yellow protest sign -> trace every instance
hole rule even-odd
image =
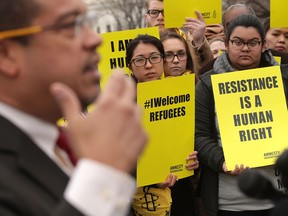
[[[283,0],[270,0],[270,27],[273,28],[277,28],[288,27],[287,13],[287,9],[285,6],[287,3],[287,1]]]
[[[222,21],[222,0],[181,0],[176,2],[175,4],[175,0],[165,0],[164,2],[165,20],[165,28],[169,28],[182,27],[185,22],[185,18],[188,17],[193,18],[197,18],[196,13],[195,15],[195,10],[198,10],[202,15],[204,19],[206,24],[212,24],[221,23]]]
[[[152,28],[145,28],[129,30],[114,32],[105,33],[101,34],[103,41],[102,45],[99,47],[98,51],[103,58],[101,60],[99,64],[99,69],[101,76],[101,87],[103,88],[109,79],[112,73],[113,69],[120,68],[124,70],[127,75],[130,75],[130,72],[127,66],[126,57],[126,49],[129,42],[140,34],[146,34],[154,36],[159,38],[159,31],[157,26]]]
[[[149,137],[149,142],[144,152],[138,161],[137,170],[137,186],[143,186],[163,182],[170,172],[177,175],[179,179],[193,175],[193,171],[189,171],[185,169],[186,159],[190,153],[194,150],[195,92],[195,74],[187,75],[148,82],[138,83],[137,88],[137,104],[144,109],[144,125]]]
[[[229,170],[233,170],[236,164],[242,164],[251,168],[264,166],[274,164],[277,158],[287,146],[288,135],[287,128],[288,116],[280,68],[279,66],[268,67],[237,72],[226,73],[212,76],[212,82],[216,108],[217,118],[219,126],[226,164]]]
[[[275,60],[276,60],[279,65],[281,64],[281,56],[273,56]]]

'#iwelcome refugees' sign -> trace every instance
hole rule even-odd
[[[216,109],[217,118],[220,130],[220,134],[226,163],[228,169],[233,170],[236,164],[252,167],[259,167],[274,164],[277,158],[288,145],[288,137],[287,128],[288,116],[280,68],[278,65],[272,67],[262,68],[250,70],[226,73],[212,76],[212,80]]]
[[[169,173],[177,175],[179,179],[193,175],[193,171],[186,170],[185,166],[187,157],[194,149],[195,102],[195,74],[181,76],[154,81],[138,83],[137,88],[137,102],[139,106],[143,108],[144,113],[143,122],[149,138],[149,142],[138,162],[137,169],[137,185],[142,186],[164,182]]]

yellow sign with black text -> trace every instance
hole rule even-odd
[[[280,67],[278,66],[269,67],[221,74],[212,76],[212,80],[217,116],[225,159],[228,170],[233,170],[235,166],[242,164],[251,168],[264,166],[274,164],[276,159],[288,145],[287,143],[288,137],[287,128],[288,116],[284,91]]]
[[[101,88],[103,89],[113,72],[113,70],[118,68],[123,69],[128,76],[130,76],[130,72],[126,60],[126,49],[130,41],[136,37],[141,34],[146,34],[154,36],[159,38],[159,32],[158,27],[154,27],[150,28],[142,28],[130,30],[121,31],[105,33],[101,34],[103,41],[102,45],[97,50],[102,57],[98,67],[101,75]]]
[[[218,24],[222,23],[222,0],[182,0],[175,2],[175,0],[165,0],[164,2],[165,24],[165,28],[171,28],[182,27],[185,22],[185,17],[194,18],[198,18],[195,13],[195,10],[199,11],[202,15],[206,24],[206,25],[211,24]]]
[[[148,133],[149,138],[149,142],[144,152],[138,161],[137,170],[137,186],[143,186],[157,183],[164,182],[169,173],[177,175],[179,179],[193,175],[193,171],[189,171],[185,169],[186,159],[194,149],[195,103],[195,74],[182,76],[147,82],[137,84],[137,104],[143,108],[144,114],[143,120],[145,129]]]
[[[270,27],[273,28],[288,28],[287,9],[285,5],[287,4],[287,1],[285,0],[270,0]]]

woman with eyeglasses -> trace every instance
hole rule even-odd
[[[160,39],[163,45],[165,53],[164,68],[164,73],[165,77],[176,76],[180,76],[186,73],[193,73],[193,64],[190,52],[186,40],[180,35],[174,32],[167,30],[163,32],[162,32],[160,36]]]
[[[133,77],[135,78],[137,82],[144,82],[148,81],[157,80],[161,77],[163,72],[164,50],[160,40],[155,37],[148,35],[140,35],[132,40],[129,44],[126,51],[126,61],[128,62],[128,66],[131,72]]]
[[[176,33],[168,30],[166,30],[160,34],[160,39],[163,45],[165,53],[164,66],[164,77],[173,77],[180,76],[193,73],[193,64],[188,45],[186,41],[183,37]],[[196,195],[194,187],[196,183],[197,179],[193,176],[178,180],[175,185],[170,188],[172,193],[172,199],[171,216],[186,215],[198,215],[197,211],[198,211],[196,203]],[[197,162],[197,152],[195,151],[189,155],[195,157]],[[193,168],[198,169],[199,164]]]
[[[160,40],[155,37],[148,35],[140,35],[130,42],[127,48],[126,53],[126,58],[133,77],[138,82],[144,82],[156,80],[160,79],[163,73],[164,64],[164,49],[162,44]],[[170,216],[171,204],[172,201],[171,196],[171,192],[169,188],[173,186],[177,180],[177,176],[170,173],[167,177],[166,181],[159,184],[142,187],[137,188],[137,192],[134,199],[132,206],[136,215],[154,216]],[[197,157],[193,154],[188,156],[189,161],[186,166],[187,169],[190,170],[198,168],[198,162]]]
[[[126,51],[126,59],[128,63],[128,66],[131,71],[133,78],[138,82],[145,82],[149,81],[158,80],[161,78],[163,72],[164,50],[162,44],[160,40],[153,36],[147,35],[140,35],[132,40],[129,44]],[[146,186],[137,188],[132,205],[134,212],[136,216],[140,215],[151,216],[157,215],[162,216],[170,216],[171,201],[171,193],[169,188],[176,183],[177,176],[169,174],[165,182],[158,184]]]
[[[265,19],[263,23],[266,34],[266,46],[268,49],[272,49],[278,51],[283,52],[287,54],[288,52],[288,28],[270,28],[270,17],[269,17]]]
[[[215,108],[211,79],[214,74],[218,74],[236,71],[241,74],[241,70],[245,70],[276,65],[278,64],[269,51],[265,50],[265,34],[263,26],[261,22],[256,16],[250,15],[242,15],[232,20],[226,30],[226,43],[227,51],[218,57],[214,64],[213,69],[201,76],[196,88],[196,108],[195,147],[198,152],[198,157],[201,164],[201,176],[199,186],[200,195],[202,199],[207,216],[269,216],[273,205],[271,201],[253,199],[246,196],[238,189],[237,180],[237,176],[249,168],[244,164],[236,164],[233,171],[228,171],[226,165],[222,147],[221,138],[218,125],[217,112]],[[273,183],[276,187],[278,180],[273,166],[267,166],[265,167],[255,168],[266,175]],[[287,79],[285,82],[287,86]]]

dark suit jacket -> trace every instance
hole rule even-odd
[[[57,216],[81,216],[83,215],[63,199],[63,193],[68,182],[68,177],[43,151],[38,148],[28,136],[7,120],[1,116],[0,117],[0,171],[0,215],[3,216]]]

